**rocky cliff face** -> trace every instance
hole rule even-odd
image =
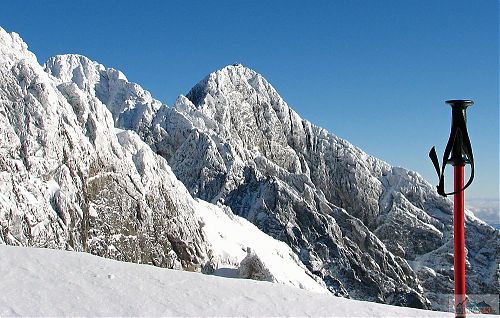
[[[14,129],[5,133],[2,151],[6,153],[2,177],[7,178],[2,185],[11,197],[2,201],[11,204],[23,191],[13,189],[18,184],[53,190],[40,190],[36,200],[50,202],[34,223],[27,223],[18,211],[25,207],[3,209],[3,240],[11,244],[29,238],[28,232],[38,223],[55,225],[58,202],[79,202],[69,216],[71,226],[45,230],[53,242],[81,242],[82,247],[113,251],[114,238],[133,239],[134,233],[116,236],[113,229],[146,228],[145,223],[154,228],[164,215],[169,215],[165,230],[149,232],[162,242],[169,242],[163,252],[174,258],[164,262],[189,266],[200,264],[206,249],[190,208],[183,205],[183,194],[165,186],[172,175],[165,162],[152,152],[162,155],[193,196],[228,207],[235,213],[246,218],[266,233],[288,244],[312,274],[320,278],[334,294],[355,298],[425,308],[446,309],[446,300],[442,294],[452,293],[452,205],[449,200],[439,197],[432,186],[414,172],[390,166],[298,116],[261,75],[240,65],[229,66],[206,77],[185,96],[180,96],[172,108],[163,105],[137,84],[129,83],[123,74],[77,55],[55,56],[46,62],[44,74],[34,60],[28,63],[33,72],[16,73],[18,61],[2,66],[3,86],[2,101],[6,106],[1,129]],[[468,275],[468,292],[473,293],[498,293],[499,233],[468,213],[467,217]],[[44,144],[43,135],[36,136],[37,118],[43,118],[43,124],[58,121],[50,131],[61,132],[50,147]],[[76,197],[66,201],[52,194],[59,186]],[[38,104],[45,105],[41,115],[32,116],[31,109]],[[32,120],[29,132],[17,127],[20,122]],[[37,87],[35,78],[41,79],[50,94]],[[135,131],[142,141],[133,133],[113,130],[113,126]],[[21,99],[29,101],[30,108],[15,103]],[[33,162],[43,162],[43,168],[32,169]],[[72,135],[65,126],[78,127]],[[65,134],[77,136],[70,144]],[[33,175],[41,181],[26,181]],[[44,101],[51,94],[56,100]],[[93,224],[91,215],[98,216]]]
[[[31,246],[69,249],[88,252],[121,260],[145,263],[172,268],[196,269],[202,265],[207,256],[207,247],[187,192],[181,183],[177,181],[166,161],[157,155],[134,133],[116,129],[110,112],[96,97],[84,94],[78,82],[61,83],[44,71],[19,37],[0,29],[0,205],[0,243]],[[114,72],[109,78],[120,75]]]
[[[168,160],[175,174],[195,197],[231,207],[232,211],[256,224],[261,230],[286,243],[298,254],[310,271],[321,278],[332,292],[339,295],[406,306],[446,309],[445,295],[453,292],[452,231],[452,203],[436,194],[433,187],[414,172],[395,167],[370,156],[352,145],[303,119],[287,105],[270,84],[259,74],[241,65],[232,65],[211,74],[199,83],[185,96],[180,96],[173,107],[160,106],[144,91],[120,77],[113,83],[104,76],[111,70],[95,66],[91,72],[98,81],[88,87],[107,87],[112,91],[123,90],[119,99],[106,97],[113,94],[95,94],[105,104],[119,112],[113,113],[116,124],[124,128],[134,129],[154,150]],[[468,271],[468,289],[470,293],[497,293],[498,287],[499,233],[469,213],[467,217]],[[73,56],[58,56],[46,63],[47,71],[52,74],[72,74],[86,63],[75,65],[63,61]],[[137,107],[146,115],[132,121],[142,125],[130,126],[120,124]],[[148,96],[147,100],[134,104],[135,96]],[[65,65],[69,70],[53,70],[51,65]],[[64,81],[76,81],[69,77],[59,76]],[[119,106],[122,100],[128,107]],[[135,87],[131,94],[127,87]]]

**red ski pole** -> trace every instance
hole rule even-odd
[[[466,309],[466,279],[465,256],[464,209],[464,191],[460,190],[464,187],[464,164],[454,165],[454,192],[456,192],[454,196],[454,217],[453,221],[454,225],[454,281],[455,295],[454,300],[456,317],[466,317],[465,307]]]
[[[454,305],[456,317],[466,317],[466,269],[464,213],[464,190],[471,184],[474,177],[474,163],[472,149],[466,126],[466,108],[474,104],[472,100],[450,100],[446,102],[452,107],[452,120],[451,133],[445,151],[443,158],[443,164],[441,169],[434,146],[430,151],[429,155],[435,167],[439,177],[439,183],[436,189],[440,195],[445,196],[454,194],[454,214],[453,218],[454,228]],[[454,191],[450,193],[445,193],[444,188],[444,172],[446,164],[450,164],[454,166]],[[464,186],[464,168],[466,164],[471,164],[471,174],[468,181]]]

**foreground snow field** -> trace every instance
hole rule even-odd
[[[2,262],[0,269],[2,292],[0,298],[0,316],[194,316],[317,316],[370,317],[454,317],[449,313],[427,311],[345,299],[266,282],[216,277],[195,273],[170,270],[150,266],[121,262],[81,253],[0,245],[0,258]]]

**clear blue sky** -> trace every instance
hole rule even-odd
[[[153,96],[170,105],[207,74],[228,64],[239,62],[263,74],[286,100],[301,116],[351,142],[369,153],[390,163],[417,171],[434,184],[437,179],[427,155],[430,146],[436,145],[441,156],[448,137],[450,125],[450,111],[443,100],[464,98],[476,100],[476,104],[469,112],[469,127],[477,162],[477,179],[468,193],[469,197],[499,197],[499,8],[496,0],[440,0],[326,1],[300,1],[82,1],[75,3],[59,1],[3,1],[0,12],[0,25],[7,30],[19,33],[42,63],[53,54],[78,53],[124,72],[128,78],[152,92]]]

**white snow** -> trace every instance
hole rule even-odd
[[[273,282],[293,286],[307,290],[323,293],[330,293],[320,279],[315,280],[307,269],[300,261],[295,253],[285,243],[275,239],[261,231],[254,225],[245,219],[234,215],[228,207],[218,207],[201,200],[196,200],[197,204],[196,213],[204,221],[203,230],[212,246],[213,256],[218,266],[214,274],[228,277],[238,277],[237,269],[242,260],[246,257],[248,248],[256,254],[271,274]]]
[[[93,205],[94,204],[90,204],[89,207],[89,214],[90,216],[96,218],[94,217],[98,217],[98,214],[96,210]]]
[[[164,269],[156,267],[115,261],[83,253],[0,245],[0,257],[2,261],[0,272],[2,291],[0,298],[0,316],[324,316],[347,317],[454,317],[451,313],[427,311],[346,299],[324,294],[314,293],[291,287],[265,282],[217,277],[195,273]]]

